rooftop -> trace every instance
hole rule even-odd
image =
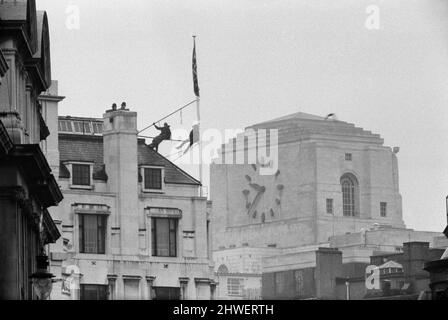
[[[59,117],[59,141],[60,163],[60,178],[69,178],[70,174],[64,163],[69,162],[85,162],[94,164],[93,175],[94,180],[107,181],[107,169],[104,163],[103,136],[102,135],[102,119],[92,118],[63,116],[65,117]],[[197,185],[201,185],[201,183],[170,161],[146,145],[145,139],[138,139],[138,166],[151,165],[160,166],[165,168],[165,183],[172,184]]]

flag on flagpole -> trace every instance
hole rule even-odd
[[[194,91],[195,94],[199,99],[200,95],[200,91],[198,83],[197,63],[196,54],[196,46],[195,39],[194,37],[194,41],[193,58],[193,63],[192,61],[193,69],[193,73]]]
[[[184,154],[194,145],[199,142],[199,125],[197,124],[195,124],[189,135],[189,138],[183,141],[180,145],[175,148],[178,149],[182,149],[185,144],[189,143],[189,146],[185,149]]]

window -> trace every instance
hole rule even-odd
[[[152,218],[152,250],[153,256],[162,257],[177,257],[177,229],[178,219],[162,218]]]
[[[74,124],[74,128],[76,133],[91,133],[90,122],[84,121],[74,121],[73,124]]]
[[[231,296],[242,296],[243,294],[244,283],[244,279],[240,278],[228,278],[227,281],[227,287],[228,295]]]
[[[144,189],[147,190],[162,190],[162,169],[160,168],[144,168]]]
[[[96,134],[101,134],[103,131],[103,127],[102,123],[96,122],[92,122],[93,132]]]
[[[60,120],[59,123],[59,131],[64,132],[71,132],[73,131],[71,122],[66,120]]]
[[[350,153],[346,153],[345,156],[345,160],[348,161],[352,161],[352,154]]]
[[[326,199],[326,210],[327,214],[333,214],[333,199]]]
[[[84,186],[89,186],[91,185],[90,176],[90,165],[73,164],[72,167],[72,183],[73,185]]]
[[[386,217],[387,215],[387,203],[385,202],[381,202],[380,205],[380,213],[381,217]]]
[[[155,296],[154,300],[180,300],[181,297],[180,292],[180,288],[174,287],[154,287]]]
[[[79,121],[72,122],[74,123],[74,131],[78,133],[83,133],[83,123]]]
[[[84,122],[84,133],[91,133],[90,122]]]
[[[85,284],[81,284],[80,297],[81,300],[107,300],[108,290],[108,286],[106,285],[97,285]]]
[[[358,188],[358,184],[356,179],[353,175],[349,174],[344,174],[341,179],[341,183],[343,202],[343,215],[352,217],[357,215],[357,208],[356,208],[358,201],[357,202]]]
[[[81,214],[79,217],[80,253],[93,254],[105,254],[106,226],[106,222],[107,216],[103,215]]]

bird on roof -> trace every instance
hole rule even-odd
[[[336,120],[337,120],[336,114],[335,113],[331,113],[327,115],[325,119],[326,120],[331,120],[329,119]]]

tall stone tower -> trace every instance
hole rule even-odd
[[[377,224],[400,228],[404,227],[398,181],[397,149],[392,149],[383,145],[383,140],[380,136],[346,122],[333,120],[302,113],[292,115],[255,125],[245,130],[257,133],[261,129],[278,130],[278,157],[272,160],[278,169],[275,173],[268,175],[260,174],[261,169],[268,165],[260,156],[256,164],[224,164],[225,155],[238,149],[234,140],[223,146],[221,164],[211,164],[211,198],[213,202],[213,241],[214,249],[245,246],[258,247],[295,247],[303,245],[315,245],[327,242],[330,236],[352,232],[357,232]],[[249,141],[244,146],[244,152],[250,152],[251,146]]]

